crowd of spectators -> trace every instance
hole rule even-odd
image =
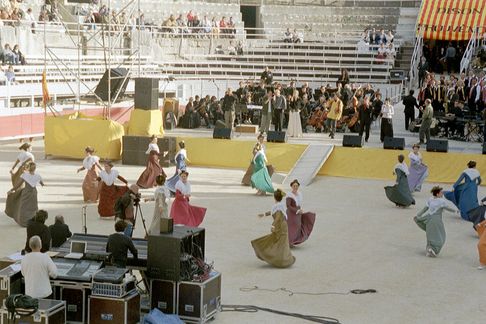
[[[284,33],[284,37],[283,41],[287,43],[303,43],[304,41],[304,36],[303,32],[300,32],[295,29],[292,32],[289,27]]]
[[[363,32],[360,40],[358,43],[358,52],[363,53],[376,52],[376,62],[380,64],[384,62],[385,59],[394,59],[396,56],[396,51],[394,43],[394,36],[392,31],[390,29],[387,33],[383,28],[377,31],[375,27],[371,29],[367,29]]]
[[[207,36],[225,38],[235,38],[236,32],[236,25],[232,16],[228,19],[224,16],[219,20],[215,17],[210,18],[205,15],[201,18],[191,10],[185,15],[179,14],[177,17],[173,14],[163,21],[160,27],[160,31],[168,35],[186,34],[201,37]]]
[[[23,25],[31,27],[34,33],[38,23],[60,23],[60,17],[56,1],[48,5],[46,4],[41,6],[37,20],[32,8],[26,6],[22,0],[0,0],[0,26],[10,26],[14,27]]]

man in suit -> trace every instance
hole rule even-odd
[[[224,115],[226,127],[232,129],[234,124],[235,118],[235,105],[237,100],[236,96],[234,96],[231,88],[228,88],[224,97],[223,102],[222,108],[224,112]]]
[[[65,241],[66,243],[67,238],[71,237],[72,235],[69,228],[65,223],[64,218],[62,215],[56,215],[55,218],[55,222],[54,224],[49,226],[49,231],[51,235],[52,240],[51,243],[52,247],[60,247]]]
[[[475,115],[477,111],[477,105],[480,99],[481,89],[481,87],[477,84],[477,80],[476,78],[472,78],[470,82],[470,87],[468,99],[468,106],[470,111],[472,115]]]
[[[274,103],[273,94],[272,90],[269,90],[263,100],[261,115],[261,122],[260,133],[268,133],[270,125],[274,111]]]
[[[273,74],[271,70],[270,70],[268,66],[267,66],[263,72],[262,72],[260,80],[263,81],[265,85],[271,85],[273,81]]]
[[[416,99],[413,95],[414,95],[414,90],[409,90],[409,95],[404,97],[402,102],[405,107],[404,109],[405,117],[405,130],[409,130],[409,123],[412,122],[415,118],[415,113],[414,109],[419,107],[419,106]]]
[[[368,96],[365,96],[361,105],[359,105],[358,109],[359,119],[360,125],[359,136],[362,137],[364,132],[365,132],[365,141],[368,142],[369,137],[370,133],[370,129],[371,123],[373,119],[373,110],[370,104],[370,100]]]
[[[126,222],[122,220],[118,220],[115,224],[115,229],[116,233],[111,234],[108,238],[108,241],[106,247],[106,252],[111,252],[111,260],[113,265],[123,268],[126,267],[129,249],[136,260],[138,257],[138,252],[133,243],[130,237],[126,236],[124,232],[127,226]]]
[[[425,57],[423,55],[418,66],[419,84],[420,89],[426,76],[429,69],[429,65]]]
[[[284,115],[284,113],[286,109],[286,105],[287,105],[285,97],[280,94],[280,90],[275,90],[274,107],[274,115],[273,113],[275,127],[275,131],[282,131]]]

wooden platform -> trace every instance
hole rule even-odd
[[[247,133],[256,134],[258,131],[258,126],[256,125],[250,125],[240,124],[242,125],[237,125],[235,128],[235,132],[243,133]]]

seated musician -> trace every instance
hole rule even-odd
[[[455,101],[454,106],[451,110],[446,116],[449,117],[453,117],[453,119],[447,121],[445,128],[446,128],[446,136],[449,137],[449,131],[450,129],[451,133],[452,136],[456,134],[460,136],[461,138],[464,137],[464,128],[465,126],[463,121],[457,119],[461,119],[465,116],[463,111],[464,107],[464,103],[460,101]]]
[[[326,101],[324,96],[319,97],[319,103],[317,107],[315,107],[313,112],[308,120],[307,125],[313,126],[315,130],[318,134],[324,130],[324,123],[326,119],[328,110],[327,107],[328,105]]]
[[[138,252],[133,243],[130,237],[126,236],[124,232],[127,226],[126,222],[122,220],[118,220],[115,224],[115,229],[116,233],[112,234],[108,237],[108,241],[106,247],[106,252],[111,252],[111,261],[114,266],[123,268],[126,267],[129,249],[136,260],[138,257]]]
[[[199,117],[203,119],[207,128],[211,127],[209,119],[209,112],[210,96],[206,94],[205,98],[201,99],[198,106],[195,107],[195,111],[199,114]]]
[[[210,100],[209,109],[209,114],[213,123],[214,126],[218,120],[220,120],[224,122],[224,114],[221,107],[221,101],[217,100],[216,96],[212,96]]]

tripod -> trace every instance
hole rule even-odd
[[[148,232],[146,226],[145,220],[143,216],[143,215],[139,202],[135,202],[134,205],[135,210],[133,226],[133,230],[135,229],[135,226],[138,214],[140,214],[140,215],[145,232],[147,237],[148,237]],[[133,231],[132,230],[132,233],[133,235]]]

